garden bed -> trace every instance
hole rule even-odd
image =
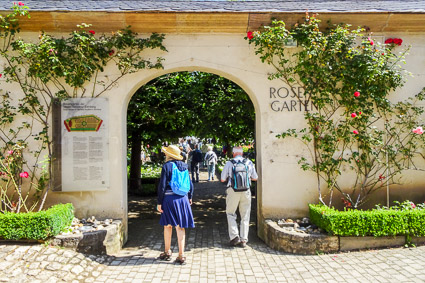
[[[385,207],[367,211],[349,209],[345,211],[341,211],[321,205],[310,205],[310,219],[306,218],[296,221],[278,221],[266,220],[264,227],[265,242],[274,249],[297,254],[310,254],[369,249],[418,245],[425,245],[425,212],[423,204],[416,205],[407,201],[389,208]]]
[[[412,236],[409,240],[404,236],[384,236],[380,237],[366,236],[353,237],[333,236],[326,233],[303,233],[288,230],[279,226],[276,221],[270,220],[265,220],[264,231],[264,240],[267,245],[273,249],[289,253],[309,255],[325,253],[331,253],[356,250],[374,249],[378,248],[399,247],[409,245],[425,245],[425,237],[420,237]]]
[[[64,233],[58,235],[48,242],[53,246],[57,246],[74,250],[81,253],[97,255],[106,254],[114,254],[120,251],[123,245],[124,233],[121,219],[120,220],[107,219],[103,221],[93,221],[93,223],[100,223],[97,227],[90,225],[78,226],[86,229],[79,229],[76,223],[77,228],[74,232]]]

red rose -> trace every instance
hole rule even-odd
[[[115,52],[116,51],[112,50],[111,51],[110,50],[108,54],[110,55],[108,56],[112,56]]]
[[[20,176],[20,177],[24,178],[28,178],[29,176],[28,172],[23,172],[19,174]]]
[[[358,134],[360,133],[356,130],[353,130],[353,134],[357,135]]]
[[[360,92],[356,91],[355,93],[354,91],[354,96],[357,97],[361,96],[360,95]]]
[[[363,112],[359,112],[358,115],[361,115],[362,113]]]
[[[0,74],[0,79],[2,76],[2,74]]]
[[[396,38],[393,40],[394,44],[395,44],[399,46],[402,44],[403,40],[399,38]]]
[[[390,44],[394,43],[394,42],[392,38],[387,38],[389,39],[386,39],[384,43],[386,44]]]
[[[352,113],[351,116],[353,118],[354,118],[358,115],[356,113]]]
[[[89,34],[90,33],[94,35],[95,33],[95,31],[91,30],[89,30]]]
[[[20,2],[18,2],[19,7],[20,6],[24,6],[24,3]]]
[[[254,36],[252,31],[248,31],[247,34],[247,38],[251,40],[251,38],[252,40]]]

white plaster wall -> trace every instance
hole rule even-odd
[[[171,72],[196,70],[218,74],[233,81],[242,87],[251,98],[256,110],[257,167],[259,175],[258,188],[258,209],[259,219],[274,217],[300,216],[308,213],[307,203],[317,202],[316,180],[314,174],[302,171],[297,163],[300,155],[305,153],[305,149],[301,144],[275,138],[276,134],[291,128],[302,128],[305,124],[301,111],[284,112],[276,112],[271,109],[270,87],[278,88],[284,86],[280,81],[268,81],[266,73],[274,71],[269,66],[262,64],[251,46],[243,39],[244,35],[211,34],[169,34],[164,43],[169,53],[150,52],[153,57],[159,55],[165,58],[163,70],[142,71],[129,75],[119,82],[118,86],[110,90],[105,96],[109,98],[110,125],[109,130],[110,140],[109,157],[110,173],[110,188],[102,192],[51,192],[49,198],[49,203],[64,202],[72,202],[76,208],[76,214],[81,217],[88,216],[123,218],[126,222],[127,212],[127,190],[126,157],[127,146],[126,133],[126,114],[128,103],[135,92],[139,87],[158,76]],[[403,88],[390,96],[395,100],[414,95],[425,86],[425,34],[388,34],[387,37],[402,37],[406,44],[412,44],[411,55],[407,57],[407,69],[414,74]],[[411,186],[424,186],[424,174],[415,172],[407,175],[406,182]],[[113,77],[117,70],[110,65],[106,70],[108,76]]]

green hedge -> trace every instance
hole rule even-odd
[[[0,238],[10,240],[28,239],[31,240],[43,240],[49,237],[57,235],[67,227],[70,226],[74,216],[74,208],[72,204],[68,203],[69,204],[59,204],[52,207],[45,211],[24,213],[10,213],[0,214]]]
[[[388,210],[378,209],[366,211],[358,210],[339,211],[322,205],[317,205],[309,204],[310,221],[330,234],[342,236],[393,236],[397,235],[416,236],[425,236],[425,210],[421,209],[401,210]]]

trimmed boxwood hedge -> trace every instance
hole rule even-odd
[[[57,235],[67,227],[70,226],[74,216],[74,208],[72,204],[68,203],[69,204],[60,204],[53,206],[45,211],[24,213],[12,213],[8,212],[4,214],[0,214],[0,239],[17,240],[23,239],[32,240],[43,240],[49,237]]]
[[[317,205],[309,204],[310,221],[332,235],[345,236],[394,236],[398,235],[413,236],[425,236],[425,209],[398,210],[389,210],[377,209],[368,211],[354,210],[339,211],[335,209],[322,205]]]

